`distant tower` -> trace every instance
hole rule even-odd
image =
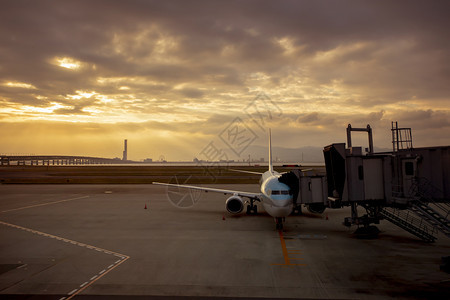
[[[124,140],[124,144],[123,159],[121,160],[126,161],[127,159],[127,139]]]

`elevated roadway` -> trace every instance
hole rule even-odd
[[[2,155],[0,158],[0,165],[4,166],[15,165],[29,165],[34,166],[41,165],[75,165],[98,164],[112,164],[120,163],[125,162],[119,159],[101,158],[97,157],[77,156],[63,156],[47,155],[49,156],[41,155]]]

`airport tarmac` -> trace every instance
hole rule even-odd
[[[276,232],[274,220],[265,213],[260,204],[258,216],[231,215],[226,212],[225,205],[226,195],[206,192],[192,208],[181,208],[169,202],[166,187],[149,185],[0,185],[0,299],[126,299],[131,298],[164,299],[176,297],[182,299],[213,298],[332,299],[450,299],[450,274],[440,271],[441,257],[450,255],[450,240],[441,234],[436,243],[426,243],[384,220],[378,226],[382,233],[375,240],[358,239],[351,234],[356,228],[349,229],[340,224],[350,213],[349,209],[328,210],[322,215],[313,215],[304,210],[304,215],[287,218],[284,232]],[[258,185],[218,185],[223,188],[257,192]]]

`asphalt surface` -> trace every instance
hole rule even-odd
[[[441,234],[436,243],[425,243],[384,220],[379,226],[381,233],[377,239],[358,239],[352,233],[356,228],[348,229],[340,224],[350,213],[348,209],[328,210],[322,215],[314,215],[306,212],[301,216],[287,218],[284,232],[276,232],[274,220],[259,207],[257,216],[227,214],[224,205],[227,195],[206,193],[197,201],[196,195],[184,196],[160,186],[144,185],[0,185],[0,299],[172,299],[228,299],[232,298],[249,299],[267,298],[332,299],[450,299],[450,274],[440,271],[441,257],[450,255],[450,240]],[[219,185],[220,188],[254,191],[259,190],[257,185]]]

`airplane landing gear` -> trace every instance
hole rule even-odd
[[[294,206],[291,214],[295,216],[303,215],[302,214],[302,209],[301,205],[296,205],[298,206]]]
[[[257,206],[255,205],[251,206],[253,205],[248,205],[247,208],[247,212],[246,210],[247,215],[256,215],[257,213]]]
[[[247,212],[246,210],[247,215],[256,215],[257,213],[257,205],[254,204],[254,199],[250,199],[250,203],[247,207]]]
[[[285,218],[280,217],[276,217],[278,218],[275,218],[276,224],[276,230],[283,230],[283,223]]]

